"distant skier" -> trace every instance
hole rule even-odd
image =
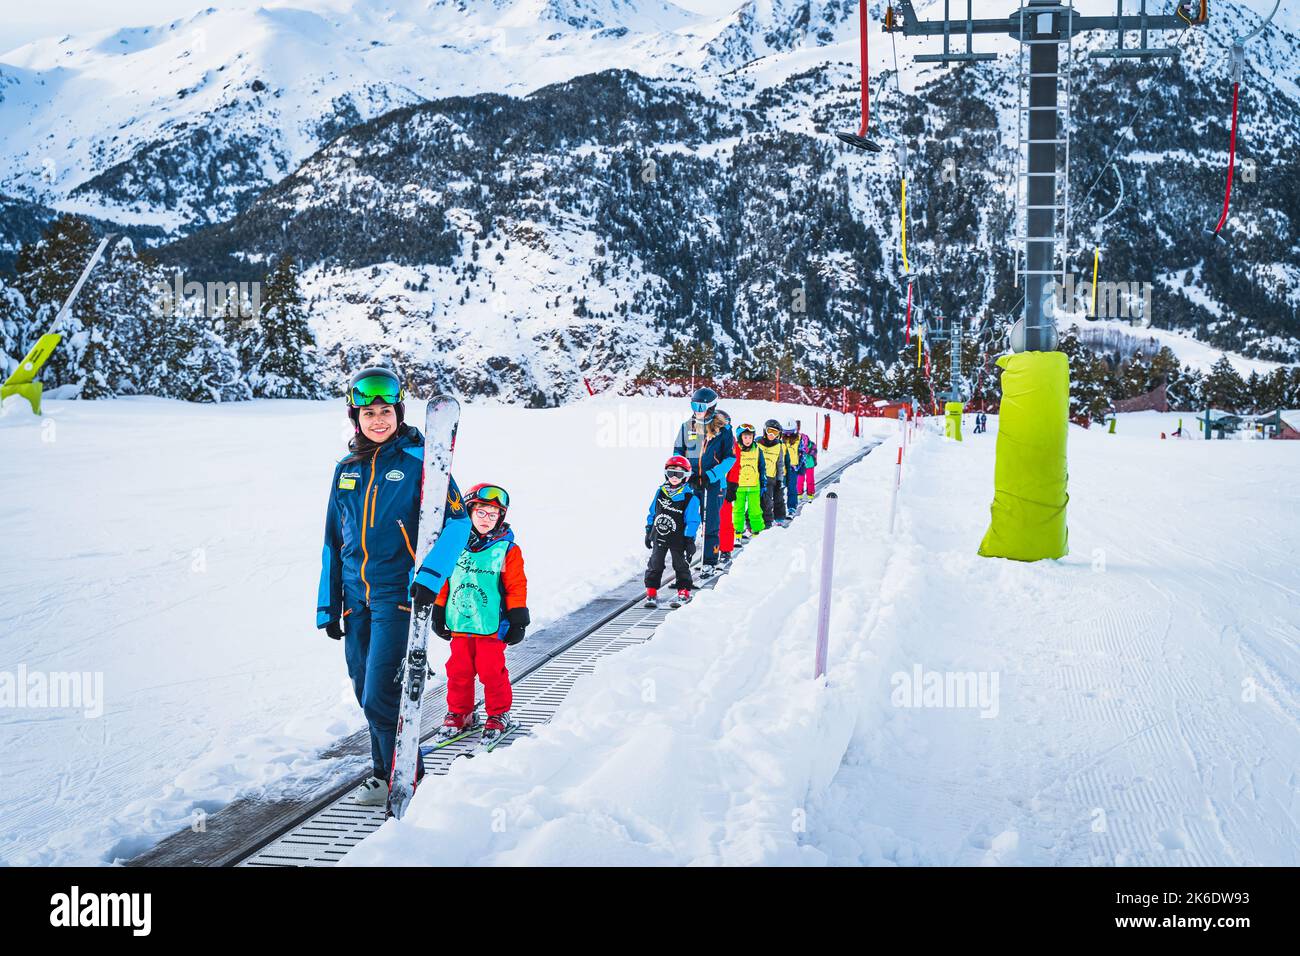
[[[677,586],[677,599],[674,606],[689,602],[693,584],[689,563],[696,549],[695,538],[701,514],[699,493],[687,482],[693,473],[691,463],[685,457],[675,455],[665,462],[664,483],[657,488],[651,500],[645,527],[645,546],[651,551],[644,579],[646,590],[645,607],[658,607],[658,594],[667,557],[671,555]]]
[[[673,452],[689,460],[692,468],[691,483],[702,502],[704,518],[703,565],[700,576],[708,579],[714,572],[719,559],[719,535],[722,500],[725,493],[725,477],[733,463],[734,439],[728,421],[716,415],[717,392],[703,386],[695,392],[691,400],[692,416],[681,426]]]
[[[785,490],[791,466],[790,456],[781,436],[781,424],[775,419],[768,419],[765,423],[763,436],[758,443],[764,462],[766,481],[765,489],[761,497],[762,513],[765,525],[771,525],[784,520],[787,514]]]
[[[737,434],[738,438],[735,448],[737,479],[737,488],[734,509],[734,533],[748,538],[764,531],[763,500],[768,482],[764,455],[756,443],[756,430],[752,424],[742,424]]]
[[[782,440],[791,464],[786,477],[786,504],[787,518],[781,523],[786,524],[797,512],[799,505],[798,487],[799,477],[803,469],[799,454],[800,422],[788,418],[782,428]]]
[[[371,738],[372,774],[357,791],[357,802],[378,807],[386,802],[395,740],[400,684],[394,680],[405,656],[410,622],[412,583],[423,480],[424,438],[418,429],[405,423],[404,389],[395,373],[384,367],[369,367],[351,376],[346,399],[354,433],[349,443],[350,453],[335,466],[327,509],[316,624],[335,640],[344,639],[344,655],[356,697],[366,716]],[[449,477],[443,528],[440,537],[414,579],[435,591],[445,580],[471,531],[454,481]],[[422,762],[417,767],[417,777],[423,774]]]
[[[527,583],[522,553],[505,518],[510,501],[507,492],[498,485],[478,484],[469,491],[463,501],[474,527],[451,575],[437,595],[432,617],[434,632],[451,644],[447,668],[447,712],[437,738],[444,744],[466,736],[479,726],[475,702],[475,676],[483,683],[486,715],[482,730],[482,743],[489,748],[517,725],[511,716],[512,690],[505,660],[505,648],[522,642],[531,619],[527,606]]]
[[[797,500],[801,498],[810,501],[815,497],[815,469],[817,461],[817,446],[815,441],[801,431],[798,435],[797,448],[797,454],[800,467],[796,475],[796,488]]]

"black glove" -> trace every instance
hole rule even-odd
[[[696,552],[696,542],[694,538],[687,537],[683,535],[683,551],[689,562]]]
[[[424,585],[418,582],[413,584],[411,591],[413,610],[418,613],[423,606],[436,603],[436,594]]]
[[[514,646],[523,641],[526,629],[530,622],[529,610],[525,607],[509,609],[506,616],[510,624],[509,628],[504,638],[504,643],[509,646]]]
[[[727,484],[727,490],[725,500],[732,503],[736,501],[738,493],[738,482],[733,482],[729,481]]]
[[[690,484],[698,493],[703,494],[705,487],[705,477],[701,474],[693,474],[690,480]]]
[[[650,526],[647,526],[645,532],[645,546],[648,550],[653,548],[652,537],[652,530]]]
[[[326,625],[324,629],[328,637],[335,640],[340,640],[343,635],[341,621],[337,620],[331,620]]]
[[[450,641],[452,635],[446,624],[446,607],[434,604],[432,609],[431,620],[434,631],[443,640]]]

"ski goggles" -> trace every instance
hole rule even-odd
[[[503,509],[509,509],[509,496],[505,489],[498,486],[487,485],[475,491],[474,498],[469,506],[470,510],[476,505],[487,503],[493,503],[498,505]]]
[[[742,423],[737,433],[742,435],[747,432],[753,434],[757,433],[755,428],[752,424]]]
[[[353,406],[367,406],[377,401],[394,406],[404,399],[404,390],[400,384],[388,376],[371,376],[360,380],[353,385],[348,396],[349,404]]]
[[[703,413],[708,411],[712,407],[712,403],[704,402],[696,402],[692,401],[690,404],[693,412],[698,413]]]
[[[690,471],[682,468],[668,468],[664,473],[666,478],[671,478],[675,477],[683,479],[683,480],[690,475]]]

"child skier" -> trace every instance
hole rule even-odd
[[[799,506],[798,479],[803,467],[799,454],[800,422],[788,419],[782,429],[782,439],[790,464],[786,478],[786,493],[787,517],[780,522],[785,526],[797,512]]]
[[[692,474],[691,462],[683,456],[673,456],[666,461],[664,475],[665,481],[654,493],[647,516],[645,531],[645,545],[651,552],[644,579],[646,590],[645,607],[658,607],[657,591],[660,586],[667,556],[671,553],[677,588],[677,598],[671,605],[677,607],[689,601],[693,584],[689,563],[695,551],[695,537],[700,521],[701,512],[699,494],[686,481]]]
[[[452,574],[437,595],[432,617],[434,631],[451,645],[447,666],[447,713],[436,738],[439,747],[469,735],[479,727],[474,692],[476,675],[483,685],[486,717],[481,730],[482,747],[490,750],[518,725],[510,716],[512,690],[505,660],[505,648],[520,643],[530,622],[523,556],[505,519],[510,500],[506,491],[495,484],[478,484],[463,499],[474,528]]]
[[[815,496],[815,482],[814,471],[817,460],[817,447],[816,442],[804,433],[799,433],[798,440],[798,455],[801,469],[797,474],[796,492],[798,497],[811,501]]]
[[[369,725],[373,772],[355,792],[358,804],[381,807],[387,802],[395,741],[401,685],[392,679],[405,658],[412,603],[446,580],[471,531],[455,481],[449,476],[441,536],[419,569],[415,568],[411,542],[418,539],[423,483],[424,435],[404,421],[405,395],[400,379],[389,369],[370,366],[352,375],[346,398],[354,433],[348,445],[350,453],[335,466],[327,509],[317,605],[317,625],[333,640],[342,640],[348,673]],[[423,764],[417,757],[417,780],[423,775]]]
[[[764,455],[755,441],[756,430],[752,424],[741,424],[735,449],[737,475],[736,499],[733,508],[735,533],[746,539],[761,532],[765,528],[762,503],[768,482]]]
[[[724,480],[724,490],[720,515],[718,540],[719,568],[724,571],[729,568],[735,547],[735,540],[733,510],[736,494],[736,480],[739,464],[734,461]],[[730,416],[719,408],[716,413],[728,428],[731,424]]]
[[[785,491],[791,460],[782,438],[781,425],[776,419],[768,419],[765,423],[763,436],[757,443],[763,456],[766,479],[765,489],[761,497],[763,518],[766,526],[785,519],[786,513],[786,502]]]

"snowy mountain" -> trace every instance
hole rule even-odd
[[[162,27],[34,43],[3,57],[0,125],[16,133],[0,162],[0,192],[188,233],[157,253],[191,278],[259,279],[283,252],[304,268],[317,334],[334,370],[377,351],[395,356],[415,376],[509,399],[581,395],[584,374],[629,375],[677,341],[711,340],[722,371],[769,376],[774,362],[821,380],[843,382],[859,359],[892,361],[903,342],[904,289],[898,279],[898,163],[890,151],[873,159],[848,152],[830,134],[857,125],[857,41],[854,3],[751,2],[712,20],[663,3],[526,2],[320,2],[198,14]],[[1187,36],[1182,60],[1159,63],[1088,61],[1086,52],[1113,42],[1100,34],[1076,43],[1071,262],[1089,279],[1093,248],[1103,249],[1104,279],[1151,283],[1154,324],[1266,362],[1300,358],[1300,198],[1294,189],[1300,110],[1300,42],[1291,10],[1249,50],[1239,132],[1240,158],[1254,161],[1258,179],[1235,188],[1229,245],[1203,239],[1221,204],[1229,119],[1228,40],[1259,21],[1243,4],[1217,4],[1210,29]],[[916,302],[927,315],[994,324],[1016,307],[1010,243],[1016,58],[954,69],[914,63],[937,43],[871,33],[875,129],[910,144],[910,253],[927,271]],[[985,37],[980,49],[1014,53],[1011,37]],[[47,142],[67,142],[57,160],[39,153]],[[89,88],[113,90],[111,111]]]
[[[659,0],[418,0],[403,2],[306,0],[242,10],[206,9],[163,25],[40,40],[0,56],[0,125],[7,146],[0,160],[0,192],[127,221],[181,228],[226,220],[344,129],[393,109],[439,96],[493,91],[524,93],[551,82],[618,65],[653,76],[730,67],[770,49],[787,49],[810,29],[824,42],[844,0],[809,18],[810,3],[746,4],[730,16],[711,21]]]

